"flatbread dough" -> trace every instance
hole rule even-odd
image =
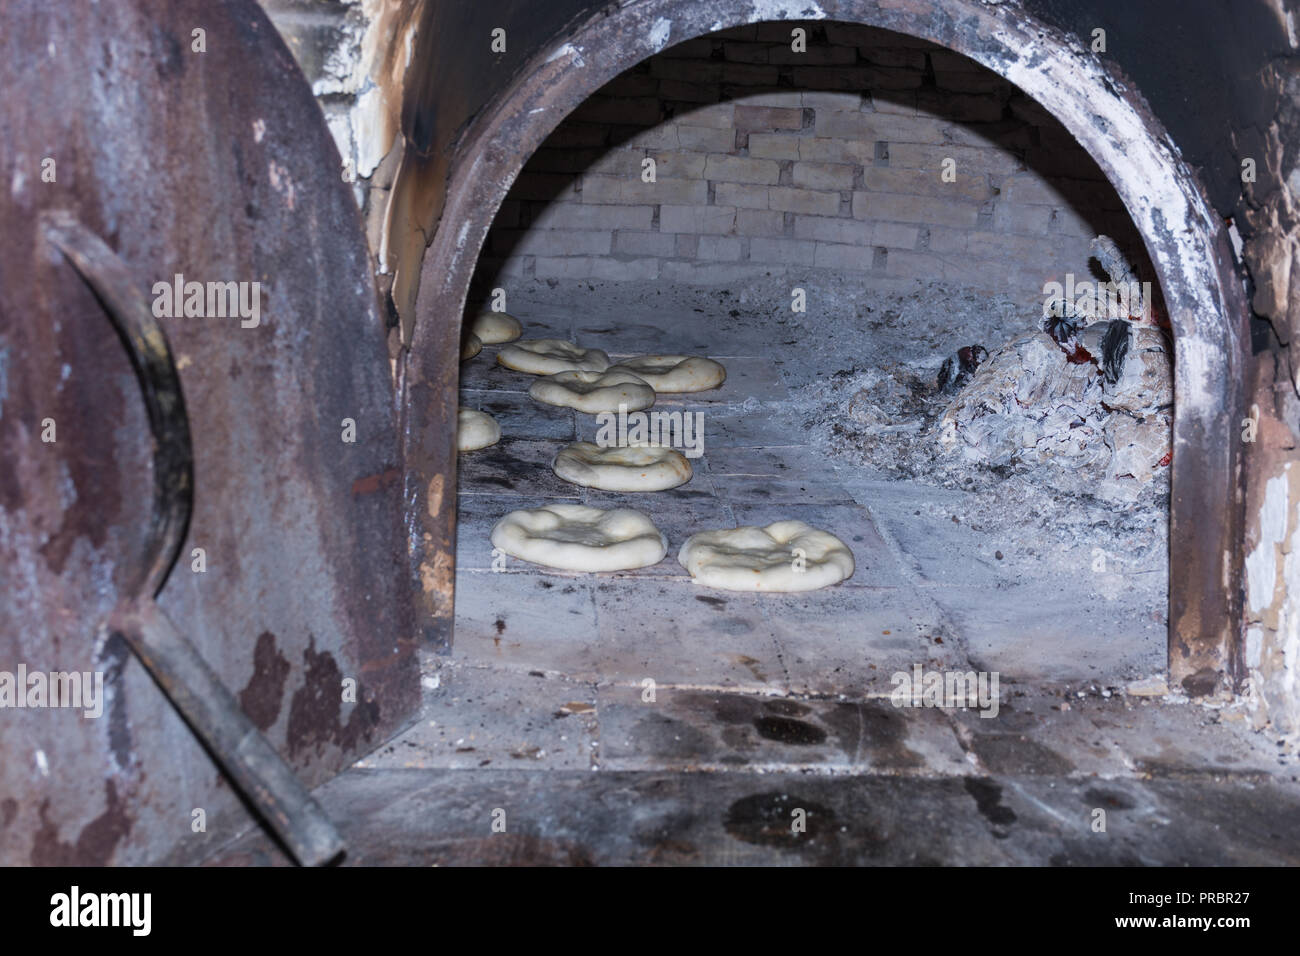
[[[537,401],[547,404],[572,408],[590,414],[618,411],[622,405],[629,411],[643,410],[653,405],[656,398],[655,390],[634,374],[625,370],[611,371],[568,371],[542,377],[533,382],[529,389],[529,395]]]
[[[486,413],[461,406],[458,411],[458,430],[457,434],[458,448],[460,452],[473,451],[496,444],[501,436],[500,427],[496,420]]]
[[[809,591],[833,585],[852,576],[855,566],[852,552],[839,538],[797,520],[784,520],[762,527],[745,527],[702,532],[688,538],[679,550],[678,560],[698,584],[725,590],[777,592]]]
[[[639,376],[658,392],[673,393],[702,391],[719,387],[726,379],[726,370],[719,362],[700,356],[668,355],[646,355],[621,359],[614,368],[625,369]]]
[[[552,467],[557,476],[575,484],[614,492],[649,492],[665,490],[684,484],[691,479],[693,471],[690,463],[679,451],[664,447],[603,447],[587,442],[577,442],[567,446],[556,455]]]
[[[461,360],[465,361],[475,356],[481,352],[483,344],[479,337],[472,332],[466,335],[462,345]]]
[[[508,343],[518,339],[522,333],[522,326],[518,319],[505,312],[483,311],[478,314],[471,326],[471,332],[477,336],[483,344],[488,345]]]
[[[667,550],[667,540],[645,513],[632,509],[605,510],[577,504],[552,504],[540,508],[513,511],[497,522],[491,533],[491,544],[510,556],[555,569],[586,572],[604,572],[647,567],[662,560]]]
[[[532,340],[521,340],[505,346],[498,352],[497,361],[505,367],[534,375],[550,375],[566,371],[585,370],[603,372],[610,367],[610,359],[606,353],[598,349],[585,349],[574,343],[558,339],[536,339]]]

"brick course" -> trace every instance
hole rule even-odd
[[[790,50],[791,23],[750,25],[674,46],[618,77],[574,111],[532,157],[501,208],[480,267],[480,283],[489,275],[724,283],[775,271],[835,270],[891,290],[908,281],[939,279],[974,285],[1040,282],[1065,267],[1084,272],[1090,236],[1105,230],[1129,246],[1136,238],[1117,198],[1092,161],[1046,111],[980,65],[920,40],[840,23],[806,24],[808,48],[804,55]],[[655,160],[655,182],[641,179],[646,157]],[[942,175],[947,159],[955,162],[953,182]]]

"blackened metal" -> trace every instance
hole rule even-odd
[[[146,598],[123,604],[109,622],[113,631],[126,640],[167,696],[235,784],[298,862],[309,867],[327,864],[340,856],[344,848],[342,839],[322,808],[244,713],[232,694],[153,600]]]
[[[253,0],[103,0],[89,6],[12,0],[0,5],[0,134],[10,171],[0,195],[0,513],[0,662],[23,662],[30,670],[104,673],[103,717],[96,721],[67,710],[6,710],[0,729],[0,793],[14,796],[17,813],[0,818],[0,862],[11,864],[121,864],[195,861],[254,819],[146,671],[101,624],[139,581],[139,556],[151,534],[149,423],[126,351],[104,347],[103,305],[43,234],[41,213],[64,208],[106,241],[126,265],[140,293],[174,281],[260,283],[260,322],[216,314],[162,316],[184,390],[194,456],[193,512],[179,563],[158,601],[308,787],[316,785],[414,720],[420,699],[399,481],[365,481],[403,467],[384,333],[361,218],[312,91],[269,20]],[[206,810],[207,831],[191,831],[189,812]],[[341,441],[344,418],[355,423],[355,442]],[[344,680],[355,681],[356,701],[344,700]],[[195,49],[199,27],[205,31],[206,52]]]
[[[64,211],[47,212],[45,234],[68,258],[105,305],[105,312],[128,351],[148,413],[154,441],[154,509],[134,597],[127,591],[113,616],[110,628],[126,641],[173,704],[245,796],[301,864],[319,866],[339,856],[343,849],[341,838],[320,807],[245,714],[193,645],[180,633],[152,599],[163,589],[188,526],[193,497],[193,456],[182,390],[166,335],[135,287],[128,268],[106,244]]]
[[[136,289],[133,277],[121,259],[98,237],[65,211],[56,209],[45,214],[45,234],[70,260],[81,277],[95,292],[127,350],[138,379],[153,435],[154,499],[149,533],[142,545],[139,582],[127,585],[124,593],[150,599],[158,595],[176,559],[188,526],[193,502],[193,460],[189,423],[179,379],[165,333]]]

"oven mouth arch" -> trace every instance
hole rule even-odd
[[[1138,91],[1074,39],[1018,9],[988,7],[977,0],[902,0],[898,3],[719,0],[705,6],[689,0],[640,0],[592,15],[543,48],[467,127],[453,149],[442,217],[423,258],[411,345],[401,358],[409,525],[424,633],[434,645],[450,646],[454,602],[455,442],[460,324],[480,251],[501,203],[527,160],[566,116],[613,77],[672,45],[724,29],[762,22],[831,20],[879,28],[934,42],[993,71],[1052,113],[1098,164],[1133,220],[1157,273],[1174,333],[1175,402],[1171,500],[1168,662],[1171,682],[1193,697],[1238,689],[1242,678],[1242,496],[1238,493],[1241,449],[1234,429],[1243,415],[1247,309],[1225,230],[1177,148]]]

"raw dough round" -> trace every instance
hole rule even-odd
[[[745,527],[702,532],[688,537],[679,551],[678,562],[688,570],[696,583],[725,590],[779,592],[809,591],[833,585],[852,576],[855,566],[853,554],[839,538],[797,520],[784,520],[762,527]],[[797,564],[802,565],[803,571],[796,570]]]
[[[649,492],[665,490],[684,484],[691,479],[693,471],[690,463],[679,451],[664,447],[603,447],[587,442],[577,442],[567,446],[556,455],[552,467],[557,476],[575,484],[614,492]]]
[[[573,343],[558,339],[537,339],[533,340],[521,340],[505,346],[498,352],[497,361],[505,367],[534,375],[550,375],[565,371],[585,370],[602,372],[608,369],[611,363],[607,354],[599,349],[585,349]]]
[[[622,404],[629,411],[641,410],[653,406],[656,396],[655,390],[630,371],[566,371],[536,379],[529,388],[529,395],[535,400],[546,404],[572,408],[590,414],[618,411]]]
[[[726,370],[720,363],[702,356],[664,355],[646,355],[621,359],[614,368],[625,369],[639,376],[658,392],[674,393],[702,391],[719,387],[725,381]]]
[[[457,434],[458,450],[462,452],[473,451],[496,444],[501,436],[500,427],[496,420],[486,413],[461,406],[458,411],[458,430]]]
[[[522,326],[518,319],[505,312],[482,311],[478,314],[471,326],[471,330],[484,345],[501,344],[511,342],[519,338],[522,333]]]
[[[461,360],[465,361],[477,355],[482,349],[483,343],[475,333],[471,332],[466,335],[462,345]]]
[[[648,567],[662,560],[667,550],[667,540],[645,513],[632,509],[605,510],[577,504],[552,504],[540,508],[513,511],[496,523],[491,534],[491,544],[511,556],[555,569],[588,572],[603,572]]]

